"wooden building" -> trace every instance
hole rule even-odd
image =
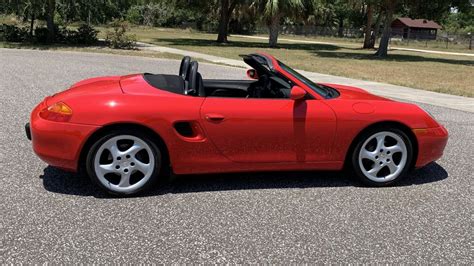
[[[433,21],[424,19],[398,18],[392,22],[391,27],[391,36],[397,38],[410,39],[431,40],[435,40],[437,35],[437,31],[442,28],[440,25]]]

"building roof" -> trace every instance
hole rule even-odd
[[[398,20],[403,24],[411,28],[418,28],[437,29],[442,29],[442,27],[440,25],[433,21],[424,19],[413,19],[406,17],[402,17],[404,18],[399,18],[395,19]]]

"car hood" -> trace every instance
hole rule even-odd
[[[108,76],[104,77],[99,77],[87,79],[81,81],[74,84],[68,89],[61,92],[55,94],[47,98],[47,104],[49,105],[54,102],[63,101],[71,98],[78,97],[85,95],[111,94],[123,93],[120,87],[120,76]]]
[[[391,100],[383,97],[372,94],[363,89],[355,87],[348,86],[337,84],[322,84],[331,87],[337,90],[340,94],[339,98],[341,99],[362,100],[374,100],[391,101]]]

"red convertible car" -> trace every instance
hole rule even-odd
[[[32,112],[30,122],[26,126],[26,132],[36,154],[50,165],[73,171],[84,170],[97,185],[111,193],[121,195],[135,194],[149,187],[162,175],[169,173],[181,174],[289,170],[340,170],[346,167],[366,184],[376,186],[390,185],[402,178],[410,169],[423,166],[441,157],[448,138],[448,131],[428,113],[416,105],[394,101],[368,93],[362,89],[340,85],[315,83],[268,54],[258,53],[241,56],[251,69],[247,71],[249,79],[235,80],[221,80],[203,79],[198,71],[198,63],[187,57],[183,58],[178,75],[142,74],[93,78],[76,83],[69,89],[45,98]]]

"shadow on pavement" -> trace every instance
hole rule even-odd
[[[264,173],[250,173],[199,175],[190,175],[176,176],[171,179],[164,181],[160,181],[157,188],[143,194],[140,196],[156,196],[166,194],[170,194],[201,192],[235,190],[266,189],[305,188],[357,186],[361,186],[359,182],[349,174],[344,172],[266,172]],[[109,198],[113,197],[99,189],[91,182],[89,178],[48,166],[40,177],[43,181],[44,188],[51,192],[71,195],[86,196],[91,196],[99,198]],[[413,172],[396,185],[403,186],[420,185],[440,181],[447,178],[448,174],[445,169],[436,163],[432,163],[429,165]]]

